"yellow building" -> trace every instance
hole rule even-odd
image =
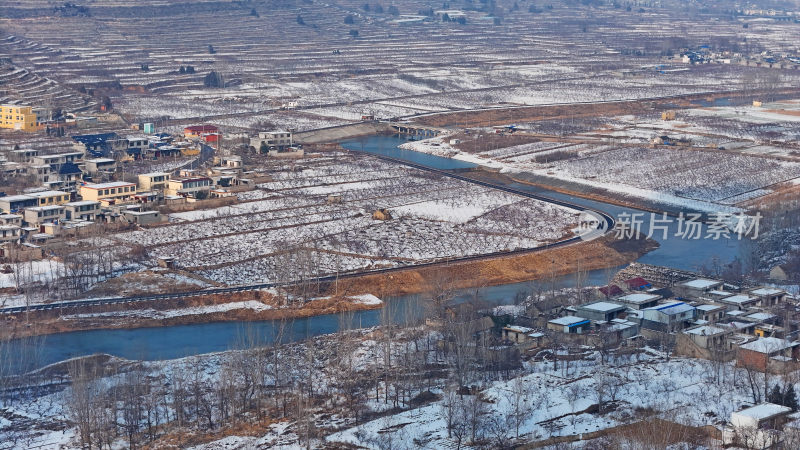
[[[70,194],[66,192],[58,191],[46,191],[42,192],[38,192],[27,194],[37,198],[38,206],[43,206],[62,205],[66,203],[70,202]]]
[[[118,203],[122,203],[126,201],[131,200],[136,193],[136,186],[134,183],[122,182],[111,182],[107,183],[82,185],[80,188],[80,195],[84,201],[99,201],[105,206]]]
[[[138,186],[140,191],[144,191],[161,190],[165,189],[169,180],[169,174],[162,172],[155,172],[153,173],[142,174],[138,175]]]
[[[4,128],[25,131],[35,131],[37,128],[37,115],[30,106],[10,105],[0,105],[0,128]]]

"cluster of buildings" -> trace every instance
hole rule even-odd
[[[49,126],[58,127],[63,127],[67,126],[72,127],[97,123],[97,118],[80,116],[70,113],[65,113],[56,120],[52,119],[52,111],[46,108],[17,104],[4,104],[0,106],[0,129],[8,129],[26,132],[34,132],[40,130],[45,129]]]
[[[663,341],[674,345],[677,353],[693,357],[733,360],[756,367],[760,370],[783,370],[782,364],[794,364],[800,354],[800,343],[793,341],[800,319],[784,313],[795,299],[785,291],[772,287],[758,287],[745,289],[716,280],[700,278],[686,280],[669,287],[657,288],[641,277],[634,277],[618,284],[613,284],[597,289],[594,300],[575,306],[564,306],[563,300],[553,299],[531,304],[526,315],[513,318],[503,329],[502,337],[511,342],[536,348],[556,340],[583,345],[625,345],[640,339]]]
[[[726,51],[713,51],[707,46],[702,46],[696,49],[687,49],[678,54],[674,55],[671,59],[687,64],[697,65],[702,64],[736,64],[746,66],[767,68],[800,70],[800,56],[789,54],[788,53],[778,54],[768,51],[757,54],[748,55],[736,52]]]
[[[164,219],[156,207],[160,205],[184,203],[210,198],[233,196],[235,191],[248,190],[263,178],[258,174],[244,171],[241,157],[237,156],[215,157],[215,165],[203,171],[193,170],[180,170],[175,173],[157,172],[129,176],[132,181],[111,181],[95,183],[75,179],[75,190],[32,189],[21,194],[0,196],[0,246],[11,244],[40,244],[55,236],[66,234],[96,223],[110,223],[119,222],[143,225],[160,222]],[[81,167],[95,165],[92,159],[82,162]],[[114,170],[108,166],[102,170]]]

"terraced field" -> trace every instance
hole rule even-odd
[[[85,1],[91,16],[68,16],[48,2],[35,0],[30,2],[4,1],[6,16],[0,19],[0,56],[6,64],[0,67],[0,96],[37,104],[49,104],[77,111],[95,109],[100,94],[111,93],[115,108],[132,120],[167,116],[177,124],[205,119],[231,128],[260,129],[265,123],[302,130],[357,121],[364,113],[394,118],[427,112],[515,104],[537,105],[713,92],[745,85],[744,71],[721,66],[661,71],[647,70],[677,40],[746,40],[753,45],[770,45],[773,50],[792,47],[791,24],[777,24],[737,31],[727,23],[706,22],[702,30],[692,26],[692,18],[662,8],[622,14],[611,6],[582,8],[555,2],[552,8],[528,12],[528,5],[499,1],[492,14],[467,3],[450,3],[449,8],[466,10],[467,24],[441,21],[437,16],[426,23],[401,25],[387,4],[372,3],[368,12],[361,0],[325,1],[172,2],[145,0],[137,3]],[[441,7],[423,0],[408,0],[391,4],[401,16]],[[206,88],[203,80],[212,71],[220,75],[224,88]],[[297,111],[279,112],[282,103],[297,102]],[[636,77],[619,76],[620,69],[634,69]],[[788,78],[778,82],[790,86],[795,80]],[[193,73],[179,71],[191,65]]]

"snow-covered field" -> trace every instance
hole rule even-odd
[[[280,272],[288,265],[306,267],[314,276],[425,262],[441,259],[491,253],[538,246],[564,237],[576,219],[572,210],[370,158],[338,155],[334,157],[303,160],[301,169],[292,171],[277,170],[269,175],[275,180],[258,186],[263,195],[244,195],[247,201],[230,206],[171,214],[169,225],[118,234],[115,239],[146,246],[151,257],[174,257],[178,266],[218,282],[229,284],[284,281],[289,274]],[[389,209],[392,220],[375,220],[371,214],[378,209]]]
[[[772,154],[785,157],[791,149],[784,147],[754,145],[756,141],[736,145],[738,136],[710,137],[697,127],[674,127],[669,131],[658,126],[668,127],[675,123],[653,120],[644,124],[635,118],[626,116],[609,120],[613,130],[587,132],[574,136],[586,139],[587,143],[541,141],[474,152],[459,149],[459,144],[450,144],[451,134],[425,140],[408,142],[402,148],[470,162],[512,173],[525,172],[572,182],[654,202],[709,212],[735,212],[737,203],[769,194],[773,185],[800,180],[800,163],[767,156]],[[653,137],[665,134],[674,140],[687,137],[694,146],[711,146],[715,148],[689,148],[662,146],[645,146]],[[471,130],[466,139],[479,139],[494,131],[488,129]],[[778,128],[794,134],[797,127]]]
[[[716,425],[725,422],[733,411],[752,400],[741,371],[728,364],[715,368],[710,361],[679,358],[665,358],[653,352],[640,360],[621,361],[606,366],[600,365],[596,355],[574,362],[566,373],[563,367],[554,371],[551,363],[532,363],[525,368],[528,373],[507,381],[493,382],[477,396],[462,396],[444,391],[442,399],[428,405],[378,419],[329,435],[326,440],[332,443],[343,443],[378,449],[390,442],[398,449],[454,447],[457,439],[448,436],[447,426],[450,408],[475,408],[474,401],[480,402],[480,420],[485,422],[478,434],[483,438],[496,439],[495,433],[504,433],[506,441],[513,441],[517,436],[516,424],[521,442],[537,441],[556,436],[567,436],[601,430],[641,420],[638,410],[660,411],[663,418],[691,426]],[[614,404],[614,408],[602,414],[584,412],[588,407],[598,404]],[[455,411],[456,423],[469,419],[467,411]]]

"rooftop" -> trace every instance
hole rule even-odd
[[[48,205],[50,206],[46,206],[32,207],[26,208],[26,210],[35,211],[43,211],[48,210],[63,209],[63,206],[59,205]]]
[[[565,316],[560,318],[554,319],[548,322],[559,325],[570,326],[575,325],[581,323],[587,323],[590,321],[582,317],[571,316]]]
[[[773,288],[761,288],[751,291],[751,293],[758,296],[775,295],[779,294],[784,293],[784,291],[779,289]]]
[[[135,183],[131,183],[119,181],[114,182],[109,182],[105,183],[91,184],[83,185],[82,188],[101,189],[121,187],[128,186],[135,186]]]
[[[786,341],[788,340],[771,337],[763,337],[742,345],[739,348],[761,353],[771,353],[781,351],[796,346],[797,343]]]
[[[695,308],[683,302],[677,301],[673,301],[667,303],[648,308],[645,310],[651,310],[660,311],[665,314],[671,315],[675,314],[679,314],[693,309]]]
[[[504,329],[520,333],[529,333],[534,331],[534,329],[526,327],[514,325],[509,325],[505,327],[504,328]]]
[[[688,329],[684,332],[687,334],[698,335],[713,335],[723,333],[726,331],[725,329],[711,325],[704,325],[699,327]]]
[[[705,279],[695,279],[682,283],[683,287],[684,286],[696,289],[705,289],[709,288],[713,286],[717,286],[721,284],[721,282],[713,280]]]
[[[786,406],[779,405],[771,403],[761,403],[761,404],[750,407],[734,413],[735,414],[759,420],[765,420],[779,415],[786,414],[791,412],[791,408]]]
[[[659,295],[640,293],[632,293],[616,299],[628,303],[645,303],[657,300],[661,297]]]
[[[95,201],[87,200],[83,201],[78,201],[66,203],[65,206],[80,206],[95,205],[99,205],[99,202]]]
[[[52,190],[47,190],[49,191],[36,192],[28,194],[29,196],[36,197],[42,197],[55,196],[68,195],[68,193],[67,192]]]
[[[724,308],[724,306],[720,305],[707,304],[697,305],[696,309],[703,311],[711,311]]]
[[[600,301],[602,302],[588,303],[590,304],[581,305],[580,308],[597,311],[603,312],[607,312],[612,311],[619,309],[624,309],[626,308],[622,305],[614,303]]]
[[[763,321],[771,319],[775,317],[774,315],[762,312],[757,312],[744,317],[748,317],[747,318],[759,321]]]
[[[735,295],[719,300],[728,303],[735,303],[740,304],[758,300],[756,297],[752,297],[748,295],[742,294]]]

